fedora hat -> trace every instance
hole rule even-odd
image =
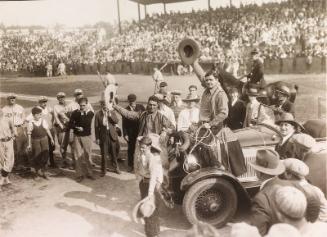
[[[278,126],[279,125],[284,122],[284,123],[288,123],[292,125],[296,128],[301,128],[301,130],[304,130],[304,127],[302,125],[295,121],[294,116],[290,113],[285,113],[287,112],[283,113],[282,113],[279,120],[275,122]]]
[[[186,102],[199,102],[200,100],[200,98],[198,96],[189,94],[186,98],[181,101]]]
[[[146,217],[150,217],[153,213],[154,212],[156,207],[155,204],[155,198],[154,196],[152,197],[147,197],[138,202],[133,209],[132,215],[133,217],[134,222],[139,223],[140,223],[140,219]]]
[[[249,165],[259,172],[264,173],[270,175],[279,175],[285,172],[285,167],[284,165],[280,160],[279,154],[275,151],[270,149],[260,149],[262,150],[257,150],[255,162],[249,162]]]
[[[137,138],[139,142],[145,137],[147,137],[151,139],[151,147],[159,152],[161,152],[162,151],[160,145],[160,140],[159,142],[160,136],[158,134],[150,133],[146,136],[140,136]]]
[[[249,87],[248,89],[247,87],[246,94],[249,96],[258,96],[259,94],[259,92],[257,88],[253,87]]]

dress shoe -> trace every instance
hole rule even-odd
[[[118,169],[117,168],[114,172],[118,174],[121,174],[121,171]]]
[[[100,176],[103,177],[107,174],[105,172],[101,172]]]
[[[88,179],[95,180],[95,177],[92,175],[88,175],[87,177]]]
[[[76,178],[76,182],[80,183],[81,182],[84,180],[84,176],[80,176]]]

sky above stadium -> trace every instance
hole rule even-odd
[[[118,19],[117,12],[117,0],[43,0],[41,1],[0,1],[0,22],[7,26],[14,25],[41,25],[50,27],[55,25],[56,23],[63,24],[67,26],[80,26],[88,24],[93,24],[100,21],[104,21],[112,23],[117,23]],[[194,9],[207,9],[208,0],[194,0],[196,1],[171,4],[167,4],[166,8],[168,12],[172,10],[175,11],[188,12]],[[120,4],[121,20],[127,20],[138,19],[138,15],[137,4],[128,0],[119,0]],[[156,12],[159,13],[163,12],[163,4],[155,4],[147,7],[147,13],[151,14]],[[229,5],[230,0],[211,0],[211,5],[214,9],[219,6],[225,6]],[[272,0],[232,0],[233,4],[237,5],[241,2],[256,3],[268,2]],[[144,18],[144,9],[141,5],[141,17]]]

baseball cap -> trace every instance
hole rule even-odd
[[[75,96],[83,94],[83,93],[82,89],[76,89],[75,88],[74,93]]]
[[[63,92],[58,92],[57,94],[57,98],[67,97],[65,96],[67,95]]]
[[[159,87],[165,87],[169,85],[165,82],[161,82],[159,85]]]
[[[38,102],[47,102],[48,100],[49,99],[45,96],[40,96],[38,100]]]
[[[17,97],[16,94],[12,93],[10,93],[9,95],[8,93],[7,99],[16,98]]]

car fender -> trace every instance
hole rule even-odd
[[[205,167],[207,168],[202,168],[191,173],[184,177],[181,183],[180,189],[183,191],[187,191],[192,185],[200,181],[205,179],[217,177],[222,178],[229,181],[231,183],[232,183],[235,189],[238,194],[244,197],[249,201],[250,201],[250,197],[247,191],[246,190],[237,179],[235,176],[228,172],[223,170],[221,170],[215,167]]]

